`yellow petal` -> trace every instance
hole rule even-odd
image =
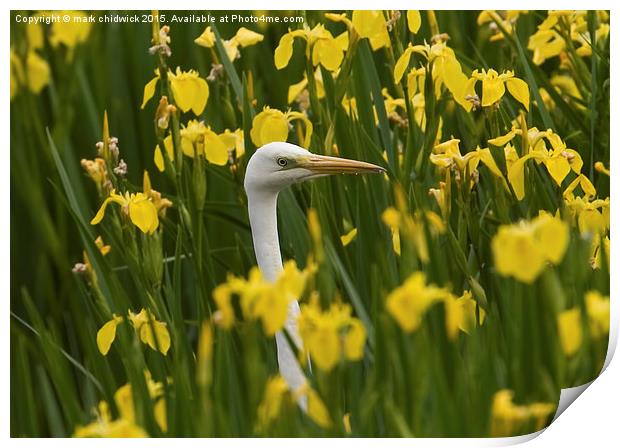
[[[156,86],[159,79],[159,77],[155,77],[145,85],[144,90],[143,97],[143,101],[140,109],[144,109],[145,106],[148,102],[154,95]]]
[[[581,233],[589,233],[597,235],[598,234],[605,231],[608,227],[607,222],[604,218],[601,212],[596,209],[586,209],[579,213],[578,220],[578,226]]]
[[[107,322],[101,327],[97,333],[97,337],[96,339],[98,348],[101,354],[106,355],[109,351],[111,345],[115,339],[116,333],[116,329],[122,320],[121,317],[114,316],[113,319]]]
[[[449,339],[454,340],[458,336],[458,332],[460,327],[465,321],[464,311],[462,306],[452,297],[448,297],[444,302],[446,331]]]
[[[328,70],[332,72],[338,70],[343,59],[344,55],[343,51],[334,39],[320,39],[313,45],[312,55],[313,65],[321,64]]]
[[[208,84],[194,72],[180,72],[177,68],[177,75],[171,75],[171,86],[175,101],[178,107],[184,112],[191,110],[197,115],[201,114],[204,109],[208,98],[209,92]]]
[[[525,195],[525,187],[524,183],[525,173],[525,164],[531,157],[531,155],[526,155],[513,163],[508,169],[508,179],[513,189],[518,200],[522,200]]]
[[[534,237],[539,247],[542,251],[548,261],[557,264],[561,261],[565,253],[569,243],[569,231],[568,224],[559,219],[548,214],[542,214],[531,222],[535,226]]]
[[[525,107],[529,112],[529,105],[530,97],[529,88],[526,82],[521,79],[513,77],[506,81],[506,86],[511,95]]]
[[[337,14],[333,13],[325,13],[325,17],[329,20],[336,22],[346,23],[345,24],[349,30],[350,29],[354,26],[353,25],[350,19],[347,18],[346,13]]]
[[[44,42],[44,38],[42,25],[38,23],[28,23],[26,26],[26,35],[28,43],[29,50],[35,50],[43,48]]]
[[[348,31],[345,31],[336,37],[335,40],[336,45],[340,48],[343,52],[348,50],[349,44],[349,38]]]
[[[316,423],[323,428],[331,428],[332,422],[328,411],[320,397],[314,390],[308,388],[306,393],[308,401],[308,416]]]
[[[473,104],[465,98],[469,95],[471,89],[469,81],[467,77],[463,72],[460,64],[453,53],[454,52],[449,52],[445,57],[436,59],[436,68],[439,73],[441,73],[441,79],[453,96],[455,101],[469,112],[472,108]]]
[[[573,356],[578,350],[582,343],[582,336],[581,315],[579,307],[561,312],[558,318],[558,328],[561,345],[564,352],[567,356]]]
[[[544,159],[544,163],[549,173],[554,180],[558,186],[561,186],[562,182],[570,171],[570,166],[568,161],[564,156],[559,155],[559,156],[550,157]]]
[[[144,195],[142,193],[138,193],[129,203],[129,215],[132,222],[144,233],[153,233],[157,228],[159,223],[157,210],[153,203]]]
[[[167,413],[166,402],[164,398],[160,398],[155,404],[153,410],[154,418],[162,432],[166,433],[168,428],[167,423]]]
[[[289,86],[288,95],[288,104],[291,104],[305,88],[307,86],[308,82],[307,78],[305,76],[300,82],[293,84]]]
[[[325,371],[329,371],[337,364],[341,356],[340,339],[336,329],[332,327],[330,328],[324,328],[319,331],[316,331],[309,340],[307,345],[312,359],[317,366],[319,368]]]
[[[414,50],[413,46],[409,46],[403,53],[399,58],[395,65],[394,72],[394,79],[395,83],[399,83],[407,68],[409,64],[411,56]]]
[[[110,196],[104,200],[104,201],[100,207],[100,208],[93,219],[92,219],[90,223],[91,225],[95,225],[99,223],[103,218],[105,214],[105,210],[108,205],[113,200]]]
[[[228,151],[219,136],[209,129],[207,129],[204,136],[204,148],[205,156],[210,163],[222,166],[226,165],[228,162]]]
[[[515,137],[516,133],[513,129],[503,136],[499,136],[495,138],[487,140],[489,144],[496,146],[503,146],[505,145]]]
[[[400,234],[399,230],[394,228],[391,230],[392,234],[392,244],[394,252],[398,255],[401,255]]]
[[[289,34],[284,34],[281,38],[278,46],[275,51],[274,56],[275,67],[279,70],[287,66],[292,55],[293,51],[293,43],[294,37]]]
[[[238,48],[238,43],[235,37],[231,38],[233,39],[223,41],[223,45],[228,58],[231,62],[235,60],[239,54]]]
[[[352,17],[352,22],[355,29],[361,38],[371,38],[377,35],[379,35],[386,26],[382,11],[372,10],[354,10]]]
[[[300,112],[293,111],[287,113],[287,118],[289,122],[295,120],[301,120],[304,124],[305,128],[305,132],[303,141],[300,145],[307,149],[310,145],[313,131],[313,127],[312,123],[305,114]]]
[[[493,157],[488,148],[484,148],[477,151],[478,155],[480,159],[487,168],[496,176],[502,178],[503,176],[496,163]]]
[[[38,94],[45,86],[49,84],[50,78],[50,71],[48,63],[40,56],[36,52],[32,51],[28,53],[26,60],[26,65],[28,76],[28,85],[30,90],[36,94]]]
[[[588,291],[585,296],[585,303],[589,321],[590,330],[592,337],[596,339],[605,336],[609,333],[610,325],[610,302],[609,297],[604,297],[597,291]]]
[[[288,131],[288,122],[284,114],[280,111],[276,109],[265,108],[264,110],[255,116],[250,134],[252,141],[257,148],[271,142],[282,141],[287,141]]]
[[[216,37],[212,30],[210,26],[208,26],[199,37],[193,41],[198,45],[209,48],[213,47],[215,44]]]
[[[155,149],[154,154],[154,163],[159,171],[162,172],[165,170],[165,165],[162,153],[158,145]]]
[[[170,347],[170,336],[165,323],[153,320],[145,322],[140,328],[140,337],[142,341],[150,346],[153,350],[157,350],[157,346],[155,338],[157,336],[157,342],[159,345],[159,350],[162,354],[166,355]]]
[[[421,19],[420,12],[417,10],[408,10],[407,13],[407,22],[409,31],[413,34],[417,33],[421,25]]]
[[[209,89],[207,81],[201,78],[196,78],[195,82],[197,83],[196,95],[195,96],[191,108],[196,115],[200,115],[203,111],[207,103],[209,95]]]
[[[494,104],[501,99],[505,92],[504,81],[503,81],[497,77],[488,77],[488,76],[483,79],[482,84],[482,106],[486,107]]]
[[[375,51],[378,49],[385,47],[387,48],[390,47],[390,41],[389,34],[385,25],[380,31],[380,32],[369,38],[369,40],[372,50]],[[385,20],[383,23],[385,24]]]
[[[578,152],[571,149],[565,149],[564,152],[566,152],[569,156],[570,157],[569,164],[571,168],[576,174],[580,174],[581,170],[583,166],[583,161],[580,154]]]
[[[352,230],[345,234],[340,237],[343,247],[345,247],[353,241],[357,235],[357,228],[353,228]]]
[[[263,35],[250,30],[244,27],[240,27],[235,36],[238,43],[244,48],[248,46],[254,45],[259,42],[263,41],[264,37]]]
[[[533,283],[545,266],[545,255],[542,249],[534,238],[531,231],[518,225],[501,226],[492,241],[492,249],[494,257],[496,270],[502,275],[507,276],[512,276],[525,283]]]
[[[350,327],[344,338],[344,353],[346,358],[354,361],[362,359],[364,354],[364,347],[366,339],[366,331],[362,323],[357,319],[352,319],[350,323]]]

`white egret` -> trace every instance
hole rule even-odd
[[[277,197],[281,190],[295,183],[333,174],[383,173],[384,168],[365,162],[314,154],[298,146],[283,142],[274,142],[263,146],[256,151],[248,162],[244,183],[248,199],[248,208],[255,253],[258,265],[265,279],[271,282],[275,281],[282,268],[282,263],[277,226]],[[305,383],[305,377],[283,331],[276,333],[277,356],[280,372],[292,391],[296,391]],[[299,350],[302,341],[298,333],[296,321],[300,311],[298,302],[294,300],[289,306],[285,329]]]

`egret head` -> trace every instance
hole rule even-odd
[[[296,145],[284,142],[274,142],[263,146],[254,153],[248,163],[244,183],[245,191],[261,191],[275,193],[295,183],[333,174],[383,173],[385,171],[382,167],[365,162],[334,157],[313,154],[307,150]]]

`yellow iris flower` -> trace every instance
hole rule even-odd
[[[139,335],[142,342],[148,345],[154,350],[159,350],[162,354],[166,355],[170,347],[170,336],[165,322],[157,321],[152,313],[143,308],[138,314],[135,314],[130,311],[128,317],[135,330]]]
[[[415,331],[420,326],[424,313],[435,303],[440,301],[445,298],[448,293],[446,289],[426,284],[426,275],[422,272],[414,272],[403,284],[394,290],[387,296],[386,303],[386,307],[388,311],[404,331],[408,333]]]
[[[608,230],[610,226],[610,203],[609,198],[604,199],[597,199],[591,200],[586,197],[570,197],[565,199],[566,206],[573,220],[576,222],[580,232],[584,234],[598,235]]]
[[[62,45],[68,49],[67,58],[71,59],[73,55],[73,50],[77,45],[86,41],[90,33],[92,24],[87,21],[88,15],[81,11],[54,11],[54,15],[70,17],[70,21],[56,21],[52,23],[49,40],[52,47],[56,48]]]
[[[243,156],[245,152],[244,133],[242,129],[237,129],[233,131],[226,129],[223,133],[219,134],[219,138],[225,148],[229,153],[234,150],[236,153],[236,157],[237,159]],[[207,155],[207,159],[209,159],[209,154],[210,150],[206,150]]]
[[[180,130],[181,138],[181,150],[184,155],[193,158],[197,155],[205,157],[209,163],[221,166],[228,164],[229,154],[228,147],[230,147],[230,131],[223,136],[217,134],[201,121],[195,120],[191,120]],[[164,171],[165,167],[164,158],[159,145],[155,147],[154,156],[154,162],[159,171]],[[174,161],[175,157],[173,144],[172,135],[167,135],[163,141],[165,150],[170,160]],[[237,139],[239,137],[235,134],[234,146],[239,147]]]
[[[390,47],[390,41],[385,18],[382,11],[374,10],[355,10],[352,15],[352,19],[349,19],[345,13],[340,14],[330,13],[326,13],[325,17],[331,21],[345,23],[349,32],[354,31],[361,38],[368,38],[372,49],[377,50],[384,47]]]
[[[439,42],[431,46],[427,44],[421,45],[413,45],[409,44],[397,61],[394,67],[394,79],[395,83],[399,83],[408,67],[413,54],[421,54],[428,62],[433,64],[432,75],[435,82],[435,93],[438,97],[441,92],[441,87],[444,86],[451,92],[455,101],[468,111],[472,109],[472,103],[466,100],[467,94],[474,88],[468,84],[468,77],[464,74],[453,50],[447,46],[445,42]],[[408,80],[408,86],[413,87],[412,81]],[[416,76],[420,72],[415,72]],[[415,94],[416,89],[411,95]]]
[[[200,36],[195,39],[194,41],[197,45],[202,46],[207,48],[211,48],[215,46],[216,37],[210,26],[207,26]]]
[[[470,291],[464,291],[463,295],[457,298],[445,288],[440,288],[434,285],[426,283],[426,275],[422,272],[414,272],[403,284],[392,291],[386,299],[386,308],[402,329],[409,334],[418,329],[426,312],[436,303],[444,303],[446,331],[449,338],[453,340],[457,337],[459,330],[469,334],[475,326],[483,324],[486,314],[482,308],[478,308],[480,319],[478,323],[476,312],[477,304]]]
[[[148,437],[148,433],[141,427],[134,422],[124,418],[113,420],[110,412],[108,403],[104,401],[100,401],[98,406],[97,419],[85,426],[77,426],[72,436],[77,438],[88,437],[111,438],[143,438]]]
[[[559,56],[566,52],[568,46],[566,41],[559,31],[562,26],[569,26],[570,30],[570,40],[580,45],[574,45],[576,54],[583,57],[592,55],[591,40],[586,17],[587,11],[581,11],[549,11],[547,18],[539,25],[537,31],[530,36],[528,43],[528,49],[533,51],[533,61],[536,65],[540,65],[548,59]],[[604,11],[597,11],[598,17],[599,25],[595,32],[596,40],[601,40],[607,38],[609,31],[608,14]]]
[[[228,57],[230,61],[234,61],[239,55],[238,47],[241,46],[243,48],[254,45],[264,40],[264,36],[261,34],[248,29],[244,27],[240,27],[232,38],[228,40],[224,40],[222,43],[226,51]],[[194,40],[196,44],[207,48],[211,48],[215,46],[216,37],[209,25],[198,38]]]
[[[270,423],[279,417],[283,406],[287,402],[292,403],[292,399],[286,379],[278,375],[268,379],[265,389],[263,398],[257,409],[257,424],[259,430],[267,428]]]
[[[162,354],[166,355],[170,347],[170,335],[167,329],[165,322],[157,321],[152,313],[143,308],[137,315],[128,310],[128,318],[143,343],[148,345],[154,350],[159,350]],[[124,321],[123,317],[114,314],[111,320],[105,323],[99,330],[97,334],[97,345],[99,350],[104,356],[108,353],[110,348],[116,337],[116,328]]]
[[[119,388],[114,394],[114,401],[119,412],[119,418],[112,421],[108,403],[104,401],[99,402],[97,417],[95,421],[85,426],[76,426],[73,437],[103,437],[112,438],[149,437],[144,429],[137,425],[134,407],[132,385],[128,383]],[[163,384],[153,380],[148,369],[144,374],[150,398],[154,401],[153,412],[156,422],[163,432],[167,432],[167,421],[165,397],[163,397]]]
[[[556,407],[553,403],[537,402],[526,405],[517,405],[513,402],[514,392],[507,389],[503,389],[496,392],[493,397],[491,412],[491,437],[505,437],[512,436],[524,433],[528,429],[526,425],[532,421],[536,431],[542,429]]]
[[[491,106],[498,102],[504,96],[506,87],[511,95],[528,110],[530,97],[529,88],[526,82],[519,78],[515,77],[513,71],[507,71],[499,75],[494,69],[484,70],[480,73],[477,69],[473,71],[465,89],[467,93],[473,95],[475,85],[478,81],[482,81],[482,94],[481,103],[483,107]]]
[[[183,112],[192,110],[196,116],[202,114],[207,103],[209,95],[209,88],[208,83],[204,79],[200,77],[196,71],[192,70],[185,72],[178,67],[175,72],[169,71],[168,74],[175,103]],[[159,80],[159,73],[154,78],[145,85],[144,90],[141,108],[145,106],[154,95],[157,84]]]
[[[216,323],[227,330],[234,325],[235,317],[231,299],[233,294],[238,296],[241,310],[245,318],[249,320],[260,320],[266,335],[272,336],[283,328],[286,321],[289,303],[302,294],[305,287],[306,281],[311,269],[307,268],[303,271],[298,270],[295,262],[291,260],[285,263],[282,271],[274,284],[266,281],[257,267],[252,268],[247,280],[239,277],[229,276],[227,282],[216,287],[212,294],[218,309],[215,318]]]
[[[48,64],[36,51],[29,51],[24,64],[17,54],[12,49],[10,52],[10,96],[12,100],[21,88],[26,88],[38,95],[50,82],[50,69]]]
[[[560,186],[571,170],[577,174],[580,174],[583,162],[578,152],[567,147],[560,137],[551,130],[540,131],[536,127],[528,129],[526,138],[531,151],[519,159],[513,147],[509,148],[511,156],[507,157],[508,179],[513,188],[517,199],[522,200],[525,195],[525,163],[531,159],[543,164],[556,184]],[[497,146],[504,146],[518,135],[523,135],[523,130],[514,128],[505,135],[487,141],[491,144]],[[551,144],[552,149],[547,149],[546,142]]]
[[[366,331],[360,320],[351,316],[351,306],[343,304],[332,303],[328,310],[322,311],[316,294],[308,304],[302,305],[298,322],[300,335],[303,341],[304,349],[319,368],[325,371],[330,371],[343,357],[349,360],[355,361],[363,358],[363,350],[366,339]]]
[[[429,156],[432,163],[443,168],[450,168],[454,166],[461,172],[468,170],[470,174],[476,169],[481,161],[496,177],[504,178],[488,148],[478,148],[465,154],[463,157],[459,149],[460,139],[452,139],[437,145],[433,149],[433,153]]]
[[[569,232],[568,225],[562,220],[542,211],[539,216],[528,222],[523,221],[516,224],[500,226],[497,234],[493,237],[491,245],[495,262],[495,266],[499,274],[506,276],[511,276],[522,282],[530,284],[539,276],[549,262],[558,265],[561,261],[569,244]]]
[[[477,19],[477,25],[483,25],[489,22],[489,27],[493,32],[489,40],[493,42],[505,39],[501,29],[499,29],[498,24],[502,26],[507,33],[512,34],[513,32],[514,25],[521,14],[527,14],[530,12],[526,10],[508,10],[504,11],[484,10],[479,15]]]
[[[457,337],[459,330],[467,334],[469,334],[478,324],[476,313],[477,303],[474,299],[471,291],[464,291],[463,295],[457,298],[454,295],[450,294],[444,298],[446,330],[449,338],[453,340]],[[486,315],[484,309],[479,307],[479,326],[484,323]]]
[[[295,38],[300,38],[306,41],[306,55],[307,59],[312,61],[313,66],[318,66],[320,64],[328,70],[332,72],[338,70],[341,64],[346,50],[348,46],[348,37],[346,32],[335,38],[321,23],[311,29],[304,25],[304,28],[290,31],[282,36],[276,49],[274,55],[274,60],[276,68],[280,70],[287,66],[293,53],[293,43]]]
[[[96,225],[102,220],[105,214],[106,207],[112,202],[119,204],[123,212],[128,215],[133,224],[137,226],[143,233],[153,234],[159,225],[157,209],[147,196],[143,193],[132,193],[126,192],[124,196],[116,193],[113,189],[108,198],[106,198],[95,216],[91,221],[91,225]]]
[[[355,10],[352,15],[352,23],[354,28],[361,38],[368,38],[372,49],[375,50],[385,47],[390,47],[390,41],[385,18],[382,11],[374,10]]]
[[[285,409],[290,407],[294,400],[305,397],[307,401],[307,415],[319,426],[326,429],[331,427],[332,423],[329,413],[319,394],[306,383],[299,390],[291,391],[283,377],[278,375],[268,379],[263,398],[257,409],[257,428],[259,431],[267,429],[270,423],[276,420],[282,413]]]
[[[599,238],[600,234],[608,231],[610,227],[610,204],[609,197],[605,199],[594,199],[597,193],[595,187],[585,175],[579,174],[566,189],[563,194],[566,206],[573,221],[576,222],[581,233],[594,235],[595,239]],[[578,186],[583,192],[583,196],[579,197],[574,194]],[[592,242],[597,244],[597,241]]]
[[[305,148],[309,148],[313,129],[312,124],[305,114],[294,111],[280,112],[282,111],[265,106],[263,110],[254,117],[250,134],[251,139],[256,147],[260,147],[268,143],[275,142],[283,142],[287,141],[289,130],[289,124],[295,120],[301,120],[305,126],[305,135],[301,144]]]

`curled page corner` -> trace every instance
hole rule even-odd
[[[588,383],[569,388],[561,389],[559,401],[557,409],[551,424],[548,427],[596,380],[596,378]],[[610,325],[609,337],[606,358],[603,366],[597,377],[601,375],[608,367],[614,355],[617,346],[618,330],[618,325]],[[616,307],[610,307],[610,322],[617,322],[616,312],[617,313]]]
[[[559,416],[590,386],[597,380],[595,379],[587,383],[574,387],[561,389],[557,409],[551,423],[544,428],[536,432],[512,437],[504,437],[489,439],[490,444],[484,446],[509,446],[524,443],[534,439],[547,430]],[[618,325],[611,324],[610,329],[608,347],[605,361],[603,366],[597,377],[601,375],[606,370],[614,356],[617,344],[618,332]],[[612,306],[610,312],[610,322],[617,322],[615,306]]]
[[[556,412],[554,416],[551,424],[582,394],[595,380],[594,380],[587,383],[574,387],[561,389],[559,401]]]

